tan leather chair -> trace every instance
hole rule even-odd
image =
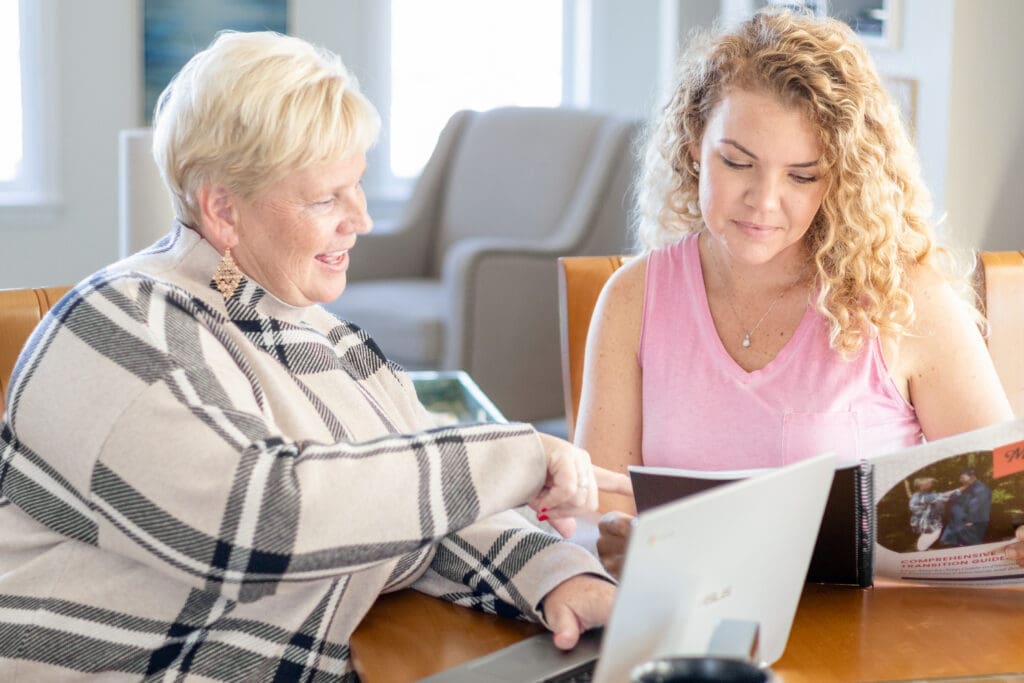
[[[975,286],[990,325],[988,348],[1016,416],[1024,416],[1024,251],[979,252],[975,278]],[[619,256],[560,257],[558,272],[559,289],[563,390],[569,440],[573,438],[581,390],[586,336],[597,299],[606,281],[629,257]]]
[[[12,371],[17,358],[29,335],[50,308],[69,290],[68,286],[43,288],[0,290],[0,415],[4,413],[6,396]]]
[[[605,283],[630,257],[626,256],[579,256],[558,258],[559,312],[562,380],[568,440],[573,439],[582,385],[585,346],[590,322],[599,295]]]
[[[988,348],[1015,415],[1024,418],[1024,250],[1019,251],[981,252],[976,273],[976,287],[980,299],[984,304],[989,326]]]

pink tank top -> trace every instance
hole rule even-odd
[[[675,244],[649,254],[638,361],[642,369],[642,454],[644,465],[710,470],[776,467],[831,450],[844,462],[881,455],[922,441],[922,432],[913,407],[901,396],[886,368],[878,339],[871,339],[854,358],[846,359],[829,347],[827,322],[810,304],[791,339],[765,367],[750,373],[739,367],[723,347],[712,320],[705,291],[697,245],[696,233]]]

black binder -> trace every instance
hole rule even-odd
[[[873,467],[870,462],[862,461],[857,464],[837,468],[810,563],[807,578],[809,582],[851,585],[866,587],[873,585],[874,575],[874,550],[876,534],[873,481]],[[701,478],[660,474],[631,468],[630,472],[638,511],[642,512],[647,509],[736,480],[735,478]]]
[[[872,465],[865,461],[857,465],[840,468],[836,470],[806,579],[811,582],[856,585],[862,587],[872,586],[874,577],[874,551],[876,532]]]

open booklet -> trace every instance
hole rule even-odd
[[[1001,549],[1013,540],[1016,527],[1024,523],[1024,419],[1019,419],[928,443],[837,469],[808,573],[808,581],[870,586],[875,576],[948,585],[988,586],[1024,585],[1024,569],[1003,557]],[[720,471],[716,472],[633,466],[630,470],[638,512],[722,484],[763,473],[770,470]],[[742,523],[742,514],[757,514],[757,510],[738,511],[739,518],[726,523]]]

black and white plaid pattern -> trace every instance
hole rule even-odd
[[[357,327],[335,319],[318,307],[295,310],[246,280],[227,303],[209,284],[218,256],[198,235],[180,225],[154,248],[84,281],[57,305],[32,336],[16,366],[0,435],[0,680],[61,680],[94,676],[104,680],[353,681],[347,639],[380,592],[410,586],[480,610],[536,620],[542,595],[571,575],[602,571],[589,553],[536,530],[515,513],[501,512],[530,498],[544,478],[538,439],[528,426],[490,424],[433,428],[406,375]]]

